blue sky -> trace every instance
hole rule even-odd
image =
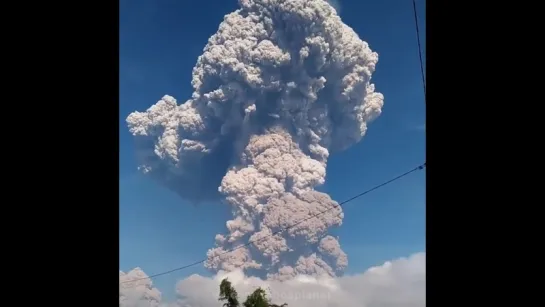
[[[204,204],[198,207],[186,203],[171,192],[155,184],[137,172],[131,136],[126,127],[125,118],[132,111],[146,109],[167,93],[183,101],[191,96],[191,70],[208,39],[216,30],[224,15],[238,8],[236,0],[183,1],[176,0],[120,0],[120,7],[120,218],[120,270],[127,271],[138,266],[150,275],[202,259],[213,244],[214,235],[225,231],[225,222],[230,216],[227,206],[219,204]],[[341,153],[332,156],[328,162],[326,184],[321,188],[337,200],[341,201],[414,167],[425,160],[425,108],[419,66],[417,45],[411,0],[378,1],[374,0],[350,1],[340,1],[342,20],[354,29],[379,55],[379,62],[373,78],[377,90],[386,96],[382,115],[369,126],[368,133],[360,143]],[[348,273],[362,272],[370,266],[425,250],[425,171],[420,171],[345,205],[344,225],[334,232],[340,236],[341,245],[349,257]],[[208,274],[200,265],[159,278],[153,281],[167,299],[174,297],[174,283],[191,273]],[[425,1],[417,0],[421,38],[425,51]]]

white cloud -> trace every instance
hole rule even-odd
[[[135,268],[127,273],[121,272],[119,274],[119,299],[120,307],[159,307],[161,300],[161,292],[156,288],[152,288],[152,282],[144,272],[139,268]]]
[[[176,289],[180,299],[175,303],[162,303],[161,307],[220,307],[222,303],[218,299],[219,284],[224,277],[228,277],[239,293],[240,301],[244,301],[245,297],[259,286],[266,289],[275,304],[287,303],[291,307],[415,307],[425,307],[425,278],[426,268],[425,261],[426,253],[415,254],[407,258],[403,258],[387,262],[380,266],[374,267],[361,274],[336,278],[317,279],[310,277],[300,276],[298,279],[284,282],[274,281],[266,281],[256,278],[244,276],[241,272],[232,272],[225,275],[221,273],[212,278],[195,275],[190,276],[177,284]],[[133,305],[134,306],[158,306],[156,300],[149,300],[149,304]],[[150,282],[146,287],[140,287],[144,292],[148,294],[151,284]],[[151,297],[144,294],[136,297]],[[140,304],[146,300],[139,300]]]

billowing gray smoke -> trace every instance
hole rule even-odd
[[[226,16],[217,33],[211,37],[193,70],[193,97],[179,106],[173,97],[166,96],[145,112],[133,112],[127,119],[130,131],[135,136],[140,170],[185,198],[194,201],[222,198],[231,205],[234,218],[227,222],[228,236],[216,235],[216,248],[209,250],[206,266],[213,271],[242,269],[250,274],[265,275],[270,279],[287,280],[299,274],[339,276],[347,264],[347,258],[336,238],[327,235],[328,228],[342,224],[343,212],[328,195],[313,190],[325,181],[327,156],[332,152],[345,149],[360,140],[366,132],[367,123],[379,115],[383,104],[383,96],[375,92],[370,80],[379,56],[349,27],[343,23],[335,11],[325,0],[239,0],[240,9]],[[278,230],[331,208],[327,212],[276,235],[270,235]],[[223,252],[248,240],[257,240],[254,244],[230,253]]]

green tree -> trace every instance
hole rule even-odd
[[[232,286],[231,282],[226,279],[223,279],[220,285],[220,293],[219,300],[222,301],[226,301],[223,305],[223,307],[239,307],[238,297],[238,293],[237,292]]]
[[[266,292],[261,288],[257,288],[253,293],[248,296],[243,304],[243,307],[285,307],[288,305],[284,303],[283,305],[272,304],[269,298],[267,298]],[[220,285],[220,294],[219,301],[228,301],[222,305],[225,307],[239,307],[238,297],[238,293],[233,287],[231,283],[227,279],[223,279]]]
[[[257,288],[253,293],[248,296],[246,300],[243,304],[244,307],[269,307],[269,301],[264,290],[260,288]]]

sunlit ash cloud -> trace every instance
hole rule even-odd
[[[210,38],[193,70],[192,84],[194,91],[190,99],[181,104],[168,94],[144,112],[134,112],[127,117],[128,128],[134,137],[140,170],[184,199],[193,201],[220,200],[231,206],[233,217],[226,224],[228,235],[218,234],[215,239],[215,246],[209,250],[205,266],[214,272],[240,272],[269,280],[288,281],[300,275],[315,276],[341,276],[348,263],[348,258],[341,248],[338,239],[328,234],[328,229],[341,225],[344,213],[333,199],[314,189],[325,182],[327,160],[331,154],[348,148],[362,139],[370,122],[382,113],[383,95],[376,92],[371,77],[376,68],[378,57],[339,16],[329,3],[323,0],[239,0],[240,9],[226,15],[217,32]],[[249,240],[255,243],[228,253],[224,252]],[[306,221],[281,233],[273,234],[301,220]]]

